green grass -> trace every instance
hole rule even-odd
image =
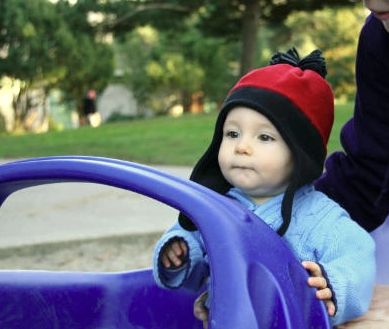
[[[160,117],[105,124],[97,128],[85,127],[78,129],[40,134],[28,134],[16,136],[8,135],[0,135],[0,157],[9,159],[59,155],[88,155],[109,157],[149,164],[193,165],[199,158],[207,147],[212,135],[216,114],[203,114],[201,115],[186,115],[179,118],[165,117]],[[342,125],[352,114],[352,104],[337,106],[336,115],[336,120],[329,143],[329,152],[341,149],[339,142],[339,132]]]
[[[334,123],[328,144],[328,154],[338,150],[342,150],[340,143],[340,132],[343,125],[352,117],[354,105],[353,103],[348,103],[346,104],[337,104],[335,108],[335,119]]]

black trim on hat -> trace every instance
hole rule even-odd
[[[226,100],[221,111],[232,109],[237,106],[245,106],[258,111],[266,116],[274,125],[283,137],[285,141],[292,150],[294,145],[301,148],[307,154],[316,162],[320,163],[320,172],[326,155],[326,150],[323,144],[320,134],[306,116],[289,99],[282,95],[269,90],[255,88],[253,87],[246,87],[235,90]]]
[[[216,122],[213,138],[207,150],[195,166],[190,179],[219,193],[224,194],[232,187],[226,180],[221,172],[218,162],[218,154],[223,135],[223,125],[229,111],[238,106],[248,107],[265,115],[274,125],[282,136],[292,153],[294,161],[294,166],[291,181],[285,192],[282,203],[281,212],[284,221],[278,231],[281,236],[287,231],[291,218],[294,193],[299,187],[312,182],[321,175],[326,155],[326,148],[323,144],[320,134],[306,116],[286,97],[273,91],[251,87],[242,87],[232,92],[226,99]],[[179,222],[182,227],[191,231],[196,230],[195,225],[182,212],[179,216]]]

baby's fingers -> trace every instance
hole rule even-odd
[[[327,310],[329,316],[334,316],[335,314],[336,308],[334,302],[331,300],[325,302]]]
[[[323,289],[316,291],[316,297],[321,300],[330,300],[332,297],[332,291],[328,288],[324,288],[326,289]]]
[[[327,288],[327,282],[325,278],[323,277],[309,277],[308,280],[308,284],[311,288],[312,287],[319,289],[323,289]]]
[[[181,240],[179,241],[175,241],[171,246],[174,251],[175,255],[179,257],[183,257],[186,256],[187,250],[187,246],[185,241]]]
[[[174,248],[169,248],[167,251],[167,256],[171,263],[178,267],[182,265],[182,261],[180,257],[180,255],[177,255]]]
[[[334,316],[335,314],[336,308],[334,303],[332,299],[333,295],[331,290],[328,288],[320,290],[319,289],[316,293],[316,297],[320,300],[323,300],[325,303],[327,310],[329,316]]]
[[[182,239],[179,243],[183,253],[183,256],[186,256],[188,251],[187,243],[183,240]]]
[[[187,247],[186,242],[183,240],[177,240],[172,242],[171,242],[167,245],[166,246],[162,253],[161,257],[161,261],[164,267],[166,268],[170,268],[172,266],[180,267],[183,263],[188,250]]]
[[[203,295],[201,295],[195,302],[193,311],[196,318],[202,321],[207,321],[208,319],[208,311],[206,307],[204,305]]]
[[[161,256],[161,261],[164,267],[166,268],[170,268],[172,265],[172,264],[169,259],[167,254],[167,250],[165,250],[165,251]]]
[[[320,277],[323,275],[322,272],[321,268],[317,263],[310,261],[303,261],[302,264],[304,268],[310,272],[311,276]]]
[[[207,308],[205,306],[205,302],[208,296],[208,292],[204,292],[195,300],[193,312],[195,317],[203,322],[203,329],[207,329],[208,327],[208,320],[209,312]]]

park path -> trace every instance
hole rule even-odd
[[[94,268],[109,270],[113,268],[142,267],[148,264],[152,246],[158,236],[177,219],[177,210],[142,195],[113,187],[89,183],[57,183],[25,189],[12,194],[0,208],[0,268],[14,267],[54,269],[85,270],[84,265]],[[189,167],[168,166],[153,166],[155,168],[183,178],[188,178],[191,170]],[[113,258],[119,258],[116,265],[109,264]],[[1,164],[12,160],[2,160]],[[128,265],[130,257],[134,261]]]

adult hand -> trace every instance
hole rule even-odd
[[[383,25],[385,29],[389,34],[389,19],[388,15],[389,11],[389,0],[364,0],[363,2],[365,7],[369,9],[383,24]]]
[[[389,34],[389,20],[385,21],[383,21],[383,24],[385,29]]]

